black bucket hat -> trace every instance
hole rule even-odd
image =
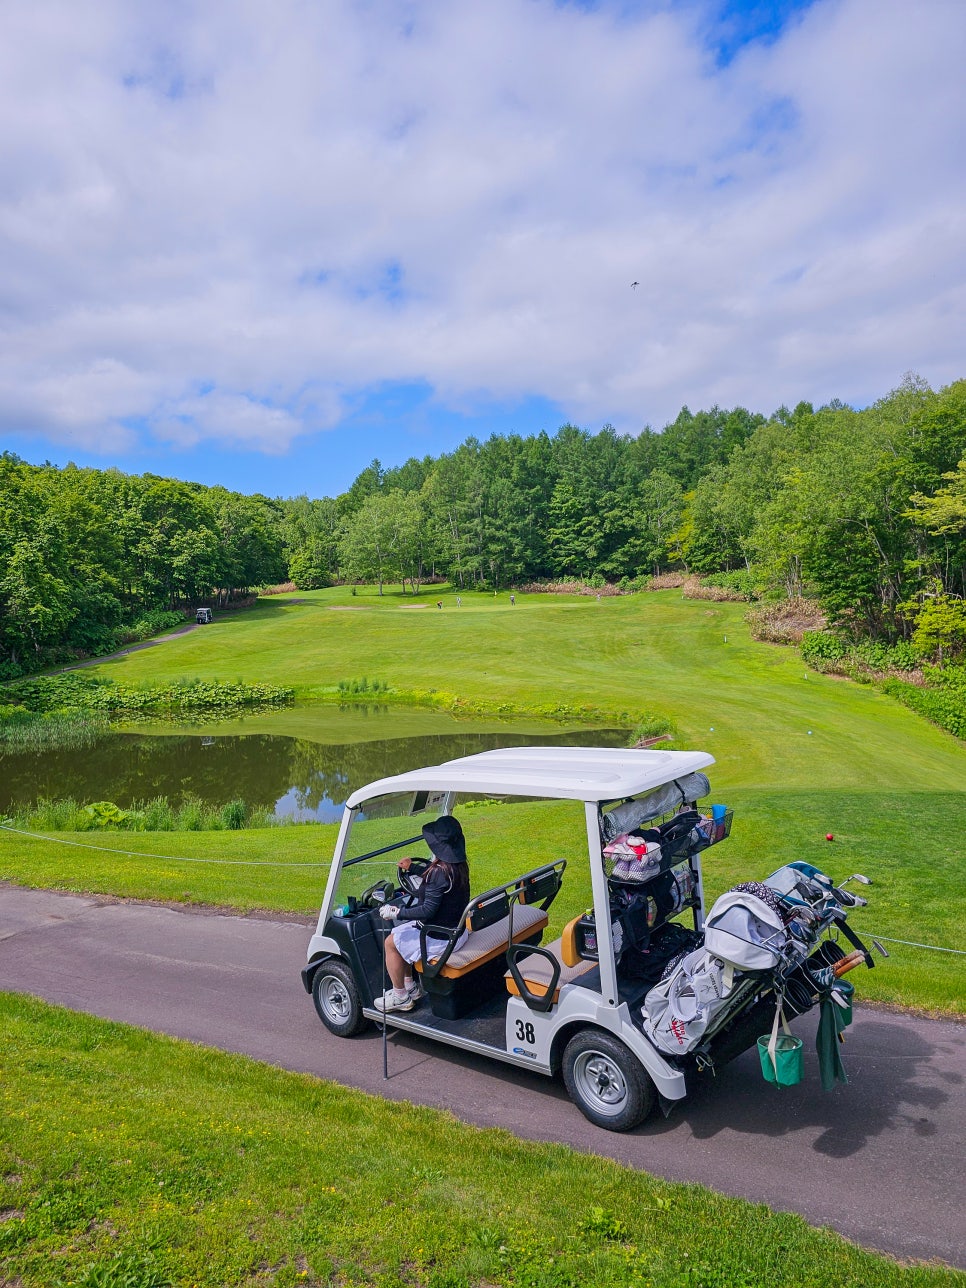
[[[453,816],[444,815],[422,827],[422,835],[436,859],[451,864],[467,863],[465,840],[461,826]]]

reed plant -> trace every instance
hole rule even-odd
[[[28,711],[19,706],[0,706],[0,752],[24,753],[57,750],[80,750],[93,746],[109,727],[109,718],[103,712],[85,711],[54,712],[44,715]]]
[[[179,804],[174,804],[165,797],[159,796],[146,801],[136,801],[127,809],[106,801],[82,803],[71,797],[56,799],[41,797],[35,803],[15,808],[5,821],[11,826],[30,832],[90,832],[94,831],[161,832],[195,832],[228,831],[268,827],[289,823],[290,819],[279,819],[267,808],[250,806],[239,798],[220,805],[206,802],[195,796],[187,797]]]

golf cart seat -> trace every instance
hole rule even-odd
[[[502,988],[500,981],[506,966],[505,955],[510,944],[538,944],[548,923],[547,909],[559,890],[566,861],[558,860],[473,898],[464,913],[460,926],[455,931],[429,926],[421,929],[421,953],[414,966],[428,995],[433,1013],[444,1018],[458,1018]],[[430,957],[427,950],[427,936],[448,941],[438,956]],[[456,944],[465,926],[467,939],[457,949]]]
[[[556,1005],[559,998],[560,989],[594,968],[596,964],[593,960],[584,960],[577,956],[574,947],[574,929],[579,917],[568,924],[560,938],[541,948],[540,952],[534,952],[524,956],[520,953],[514,953],[516,971],[508,970],[505,975],[506,989],[513,996],[525,996],[515,975],[522,979],[525,989],[534,997],[546,999],[552,987],[552,996],[544,1004],[548,1006]]]

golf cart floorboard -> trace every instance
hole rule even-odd
[[[429,1000],[426,996],[420,1001],[414,1011],[398,1015],[399,1019],[403,1019],[435,1034],[445,1034],[505,1050],[505,1031],[507,998],[505,994],[492,999],[464,1017],[455,1020],[436,1016],[431,1009]],[[391,1014],[391,1020],[396,1020],[397,1016]]]
[[[507,1051],[505,1033],[507,999],[504,993],[495,997],[474,1010],[471,1014],[455,1020],[434,1015],[427,998],[423,998],[412,1012],[389,1012],[389,1027],[429,1037],[467,1051],[480,1052],[518,1066],[547,1074],[549,1070],[531,1060]],[[382,1016],[367,1007],[364,1014],[380,1023]]]

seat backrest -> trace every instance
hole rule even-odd
[[[474,898],[468,906],[465,917],[465,926],[468,931],[481,930],[507,917],[509,912],[509,895],[506,887],[498,887]]]
[[[565,861],[559,861],[534,870],[520,879],[516,886],[520,903],[530,905],[541,903],[546,908],[556,895],[561,887]]]
[[[577,947],[576,938],[576,927],[582,916],[576,916],[564,928],[561,938],[560,955],[562,963],[568,967],[575,967],[582,959]]]

